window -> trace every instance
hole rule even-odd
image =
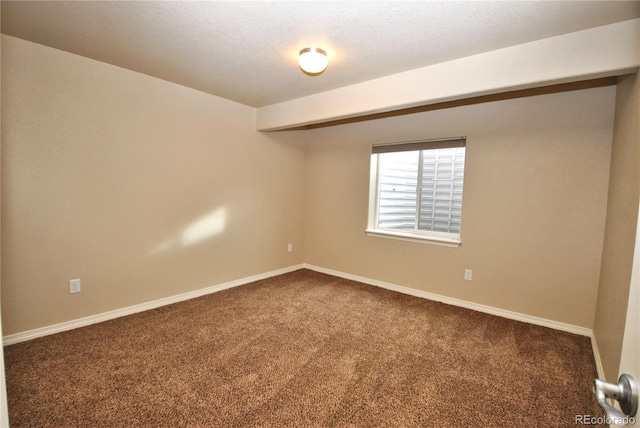
[[[371,165],[371,180],[368,234],[417,241],[430,241],[444,245],[456,246],[460,244],[462,205],[466,138],[460,137],[451,139],[377,145],[372,146]]]

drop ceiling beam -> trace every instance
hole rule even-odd
[[[635,72],[640,64],[639,55],[639,34],[640,18],[505,48],[396,74],[276,104],[265,106],[257,109],[257,130],[270,131],[289,129],[429,105],[506,92],[621,75]]]

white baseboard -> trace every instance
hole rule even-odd
[[[57,324],[23,332],[9,335],[3,337],[3,345],[6,346],[53,334],[78,328],[140,312],[187,300],[257,281],[287,273],[304,268],[304,265],[300,264],[256,275],[197,290],[115,310]]]
[[[592,348],[598,377],[600,379],[605,380],[605,376],[601,358],[597,344],[595,335],[593,331],[590,336]]]
[[[144,311],[187,300],[290,272],[304,268],[319,272],[387,289],[409,295],[469,309],[502,317],[590,337],[593,349],[599,376],[602,376],[602,367],[594,337],[591,329],[519,313],[450,297],[406,287],[308,264],[300,264],[292,266],[189,292],[115,310],[41,328],[4,336],[2,344],[6,346],[57,333],[74,329]]]
[[[593,330],[586,328],[533,316],[480,304],[446,296],[410,288],[385,282],[308,264],[303,264],[304,268],[323,273],[359,282],[426,299],[465,308],[506,318],[546,327],[593,338]]]

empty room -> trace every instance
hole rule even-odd
[[[640,377],[640,247],[636,237],[640,199],[640,2],[634,1],[144,1],[2,1],[1,6],[0,296],[2,352],[0,362],[0,427],[510,427],[637,426],[637,381]]]

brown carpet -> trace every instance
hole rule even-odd
[[[302,270],[150,311],[22,343],[4,348],[11,427],[444,427],[575,427],[575,415],[605,416],[592,399],[591,386],[596,374],[589,338],[583,337],[408,296],[307,270]]]

